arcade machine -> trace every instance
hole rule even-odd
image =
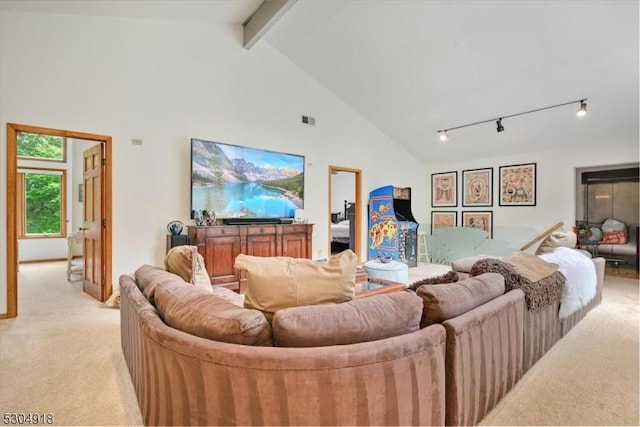
[[[418,224],[412,214],[411,207],[411,188],[398,188],[391,186],[385,186],[370,192],[369,208],[368,259],[372,260],[387,257],[405,263],[410,267],[416,267],[418,262],[417,257],[417,236]]]

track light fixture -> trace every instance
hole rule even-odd
[[[568,105],[576,103],[580,103],[580,107],[577,113],[577,115],[581,117],[586,115],[587,109],[587,98],[586,98],[559,104],[553,105],[536,109],[499,117],[485,120],[464,125],[438,130],[437,132],[440,136],[440,141],[445,141],[449,138],[448,132],[452,130],[468,127],[495,121],[497,132],[503,132],[505,127],[501,124],[503,119],[532,113],[550,109]]]
[[[586,115],[587,111],[587,108],[586,99],[580,101],[580,108],[576,114],[581,117]]]

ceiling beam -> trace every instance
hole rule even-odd
[[[254,12],[243,24],[243,48],[249,49],[259,40],[297,0],[264,0],[262,3]]]

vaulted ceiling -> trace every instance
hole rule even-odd
[[[623,0],[490,1],[382,0],[297,0],[258,43],[268,43],[368,120],[376,127],[426,164],[561,148],[588,150],[590,146],[638,142],[639,98],[639,1]],[[5,1],[1,7],[6,9],[164,19],[241,25],[260,4],[260,0],[198,1],[46,1]],[[514,114],[588,97],[588,116],[581,118],[575,116],[579,103],[502,120],[506,131],[498,133],[494,122],[453,130],[448,141],[440,142],[438,130]],[[322,126],[322,117],[316,117],[317,125]]]

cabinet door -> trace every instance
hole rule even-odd
[[[239,283],[240,279],[239,272],[233,268],[237,255],[240,253],[241,243],[239,236],[216,236],[205,238],[205,262],[207,271],[211,277],[211,283],[215,286],[223,286],[235,290],[239,290]]]
[[[265,234],[263,235],[251,235],[247,236],[247,249],[246,251],[247,255],[257,256],[268,257],[276,256],[276,234]]]
[[[311,253],[307,253],[307,233],[291,233],[289,234],[282,234],[282,256],[286,256],[296,258],[310,258]]]

